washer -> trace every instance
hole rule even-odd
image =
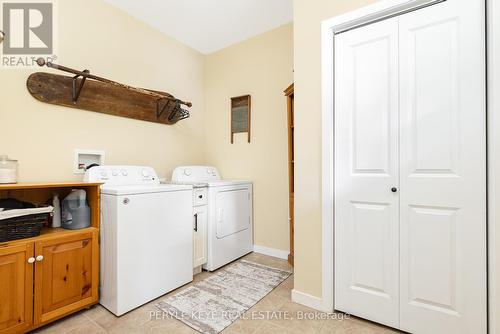
[[[218,171],[215,167],[207,166],[183,166],[175,169],[172,176],[172,183],[177,184],[190,184],[196,187],[195,191],[206,186],[208,194],[208,220],[207,243],[207,262],[202,268],[212,271],[251,252],[253,248],[252,182],[248,181],[232,180],[222,180]]]
[[[192,200],[193,193],[191,185],[161,185],[154,168],[134,166],[102,166],[92,168],[85,173],[84,182],[105,182],[101,187],[100,296],[100,303],[111,312],[119,316],[191,281],[193,277]]]

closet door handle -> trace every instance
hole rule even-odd
[[[392,187],[391,190],[391,192],[395,193],[399,190],[395,187]]]
[[[198,216],[197,212],[194,216],[195,218],[195,222],[194,231],[197,232],[198,230]]]

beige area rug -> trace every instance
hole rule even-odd
[[[269,293],[289,276],[293,272],[270,267],[245,260],[241,260],[216,272],[211,276],[176,294],[165,299],[155,306],[161,310],[183,322],[201,333],[212,334],[219,333],[237,319],[246,311]]]

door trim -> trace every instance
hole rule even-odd
[[[334,182],[335,178],[334,165],[334,60],[335,34],[357,27],[411,11],[443,2],[443,0],[382,0],[373,4],[345,14],[323,21],[321,29],[322,83],[322,299],[320,311],[334,312]],[[492,248],[494,243],[490,239],[488,254]],[[487,115],[491,115],[492,111],[488,106]],[[488,166],[492,171],[491,161]],[[493,314],[492,307],[488,311]],[[488,226],[493,223],[488,220]],[[488,136],[488,143],[492,140]],[[491,306],[491,298],[488,298]],[[488,188],[491,182],[488,181]]]
[[[487,204],[488,208],[487,215],[488,245],[488,318],[489,333],[493,334],[500,333],[500,290],[498,287],[500,283],[500,245],[497,241],[500,240],[500,229],[496,226],[500,221],[500,180],[495,172],[497,171],[500,165],[500,135],[496,132],[500,125],[500,52],[500,23],[498,19],[500,16],[500,3],[496,0],[486,0],[486,23],[487,45],[487,190]]]

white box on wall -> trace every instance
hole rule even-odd
[[[74,174],[83,174],[88,165],[94,164],[103,165],[105,160],[105,151],[101,150],[75,149],[74,160]]]

